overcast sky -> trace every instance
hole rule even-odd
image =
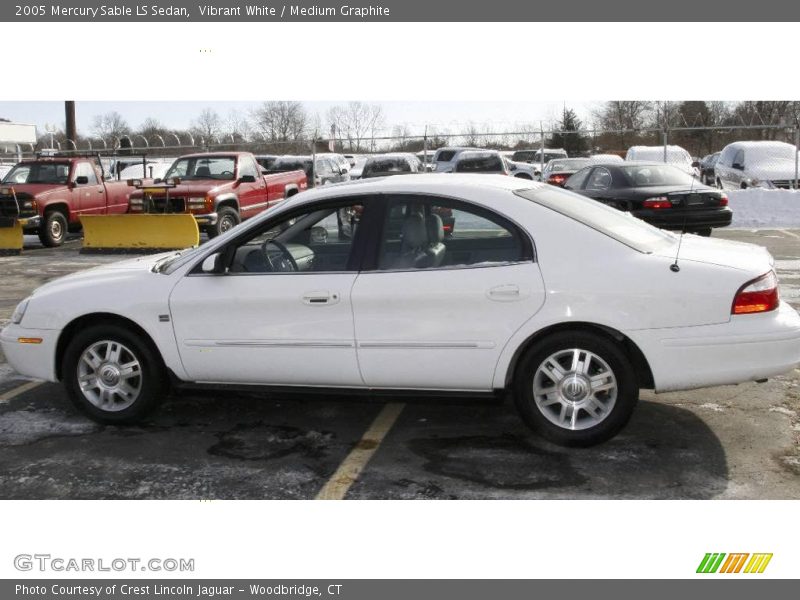
[[[497,131],[508,130],[521,123],[548,123],[559,118],[564,105],[564,101],[536,102],[405,101],[401,102],[376,102],[383,105],[386,127],[402,124],[408,125],[414,133],[421,132],[426,123],[454,132],[466,128],[470,121],[481,126],[487,124]],[[92,117],[114,111],[118,111],[132,128],[138,128],[146,118],[153,117],[170,129],[187,129],[204,108],[213,108],[224,120],[234,111],[246,115],[259,105],[259,101],[202,102],[164,101],[109,102],[105,101],[76,101],[77,124],[80,135],[91,135]],[[29,102],[0,102],[0,116],[15,122],[37,125],[41,136],[48,124],[64,128],[64,102],[52,101],[33,101]],[[336,102],[304,102],[308,112],[320,114],[322,125],[327,126],[326,113],[331,106],[348,102],[344,100]],[[587,125],[594,103],[580,102],[566,105],[574,109]]]

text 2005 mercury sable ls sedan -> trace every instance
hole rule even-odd
[[[510,389],[525,423],[547,438],[561,444],[590,445],[613,437],[629,419],[641,388],[669,391],[761,379],[787,371],[800,363],[800,315],[780,300],[771,257],[762,247],[684,236],[675,268],[679,237],[568,191],[505,176],[432,174],[372,180],[308,192],[204,245],[182,253],[130,260],[64,277],[41,287],[19,306],[1,338],[10,365],[25,375],[64,383],[74,403],[93,419],[112,423],[134,421],[156,405],[170,383],[182,382],[444,392],[490,393]],[[456,220],[452,236],[444,237],[440,215],[445,211]]]

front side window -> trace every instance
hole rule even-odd
[[[395,198],[389,202],[382,231],[377,268],[381,270],[401,270],[470,267],[490,267],[531,259],[532,252],[518,228],[499,215],[485,209],[454,200],[413,196]]]
[[[177,160],[164,177],[167,178],[178,177],[185,180],[200,180],[204,179],[225,180],[233,180],[235,172],[235,158],[228,156],[204,156],[200,157],[188,157]]]
[[[94,168],[90,164],[85,162],[82,162],[77,165],[76,169],[76,173],[75,177],[86,177],[89,185],[97,185],[98,182]]]
[[[250,274],[336,272],[352,270],[351,259],[355,239],[364,207],[362,203],[353,202],[312,209],[300,215],[295,214],[277,222],[272,221],[242,239],[226,251],[230,273]]]
[[[253,160],[245,156],[240,159],[240,171],[239,176],[251,176],[257,178],[259,172]]]

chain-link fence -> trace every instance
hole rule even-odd
[[[538,162],[539,169],[543,170],[546,156],[545,149],[564,149],[570,158],[613,153],[624,158],[652,160],[690,165],[705,183],[742,187],[755,186],[799,189],[800,175],[798,153],[800,146],[800,127],[760,123],[723,126],[679,126],[660,128],[559,130],[551,128],[487,131],[478,131],[473,128],[457,132],[435,132],[425,127],[420,131],[400,135],[377,132],[368,135],[326,138],[314,136],[289,140],[272,140],[258,134],[202,137],[185,132],[165,134],[123,136],[112,140],[90,139],[55,141],[53,149],[36,146],[0,147],[0,176],[19,160],[41,153],[93,153],[105,158],[106,164],[163,161],[188,153],[222,151],[248,151],[258,155],[306,155],[330,151],[346,154],[371,154],[391,152],[407,152],[432,154],[440,147],[468,147],[504,151],[510,159],[514,152],[522,152],[525,162]],[[735,144],[753,141],[770,143],[750,144]],[[726,152],[713,156],[726,148]]]

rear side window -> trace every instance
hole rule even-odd
[[[458,161],[455,168],[455,172],[503,172],[504,168],[502,160],[499,156],[489,156],[487,157],[469,157]]]
[[[455,200],[420,196],[400,196],[391,200],[388,205],[384,224],[377,266],[378,270],[405,270],[471,267],[490,267],[533,259],[531,241],[514,225],[501,216],[486,209]]]
[[[455,151],[441,151],[438,155],[436,159],[437,162],[448,162],[452,160],[455,155]]]

